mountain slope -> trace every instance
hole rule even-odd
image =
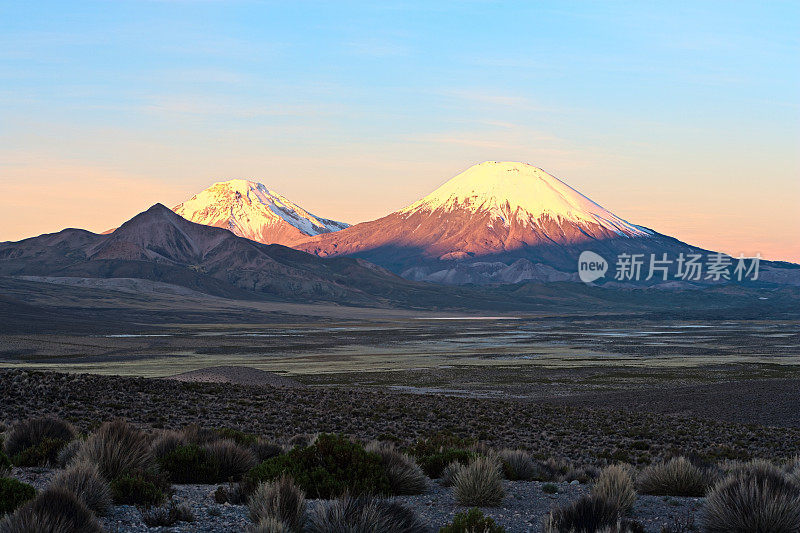
[[[315,216],[276,192],[269,189],[262,184],[246,180],[232,180],[216,183],[188,200],[174,207],[173,211],[188,220],[198,223],[227,229],[239,236],[266,244],[279,244],[290,245],[315,235],[336,231],[346,228],[348,224]]]
[[[697,250],[677,240],[623,220],[541,169],[523,163],[507,162],[486,162],[474,166],[453,178],[427,196],[407,207],[375,221],[358,224],[336,233],[316,236],[295,246],[321,256],[345,255],[364,258],[409,278],[436,281],[452,279],[454,283],[513,282],[529,279],[545,280],[562,279],[562,274],[574,275],[577,257],[582,250],[590,249],[609,257],[622,252],[641,253],[653,251]],[[496,274],[519,260],[508,279]],[[529,272],[520,278],[520,271]]]
[[[403,294],[417,290],[418,286],[375,266],[356,259],[344,258],[325,260],[306,253],[279,245],[266,245],[236,236],[224,229],[193,223],[182,218],[161,204],[157,204],[125,223],[111,234],[99,235],[81,230],[69,229],[13,243],[0,243],[0,276],[53,276],[145,279],[170,283],[221,296],[247,298],[264,296],[299,301],[321,300],[375,305],[386,301],[385,294]]]

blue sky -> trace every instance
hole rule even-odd
[[[0,1],[0,241],[73,226],[105,230],[158,200],[171,206],[221,178],[254,177],[318,214],[353,222],[378,217],[417,199],[469,165],[488,159],[525,161],[541,166],[622,217],[692,242],[738,254],[759,251],[773,257],[800,260],[800,8],[797,2],[258,2],[174,1],[32,2]]]

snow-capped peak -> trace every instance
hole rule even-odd
[[[319,217],[307,211],[278,193],[257,182],[243,179],[235,179],[227,181],[218,182],[184,202],[173,208],[174,212],[191,221],[202,224],[226,228],[239,236],[265,243],[291,244],[306,237],[341,230],[350,225]]]
[[[401,215],[423,212],[463,210],[488,213],[495,219],[499,219],[505,224],[515,221],[522,224],[532,224],[546,216],[559,222],[594,223],[623,236],[639,236],[650,235],[651,231],[623,220],[540,168],[525,163],[488,161],[473,166],[448,181],[428,195],[400,211]]]

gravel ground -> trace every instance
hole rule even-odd
[[[220,533],[244,530],[250,522],[246,506],[215,503],[213,495],[218,485],[174,485],[173,502],[188,505],[195,517],[195,523],[182,522],[171,528],[148,528],[143,522],[140,510],[133,506],[115,506],[108,516],[102,518],[101,523],[106,531],[125,533],[155,531]],[[542,520],[552,508],[569,503],[588,491],[588,486],[568,483],[554,483],[558,490],[556,494],[546,494],[542,489],[544,483],[536,482],[505,482],[507,494],[502,506],[482,509],[484,513],[506,528],[508,533],[541,531]],[[665,527],[672,527],[679,531],[687,531],[691,520],[699,524],[703,499],[649,496],[639,495],[631,517],[642,523],[647,531],[658,533]],[[409,506],[431,526],[434,532],[451,521],[454,515],[467,509],[454,503],[452,490],[432,481],[427,493],[415,496],[403,496],[391,498]],[[31,484],[38,489],[45,487],[53,472],[39,468],[13,468],[12,476]],[[308,501],[309,512],[325,502],[320,500]]]

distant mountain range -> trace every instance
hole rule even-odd
[[[352,226],[316,216],[259,183],[237,180],[217,183],[171,210],[159,203],[107,234],[99,235],[75,228],[12,243],[0,243],[0,276],[37,276],[67,278],[133,278],[173,284],[215,295],[239,298],[272,298],[374,305],[435,305],[444,298],[467,306],[487,297],[485,292],[447,290],[423,281],[455,285],[498,285],[531,282],[577,282],[577,256],[589,249],[613,263],[618,254],[672,255],[707,252],[701,249],[620,218],[541,169],[521,162],[484,162],[465,171],[415,203],[379,219]],[[786,263],[763,262],[759,282],[800,286],[800,266]],[[657,279],[647,285],[674,290],[702,287],[708,283],[661,282]],[[604,278],[604,287],[635,287]]]

